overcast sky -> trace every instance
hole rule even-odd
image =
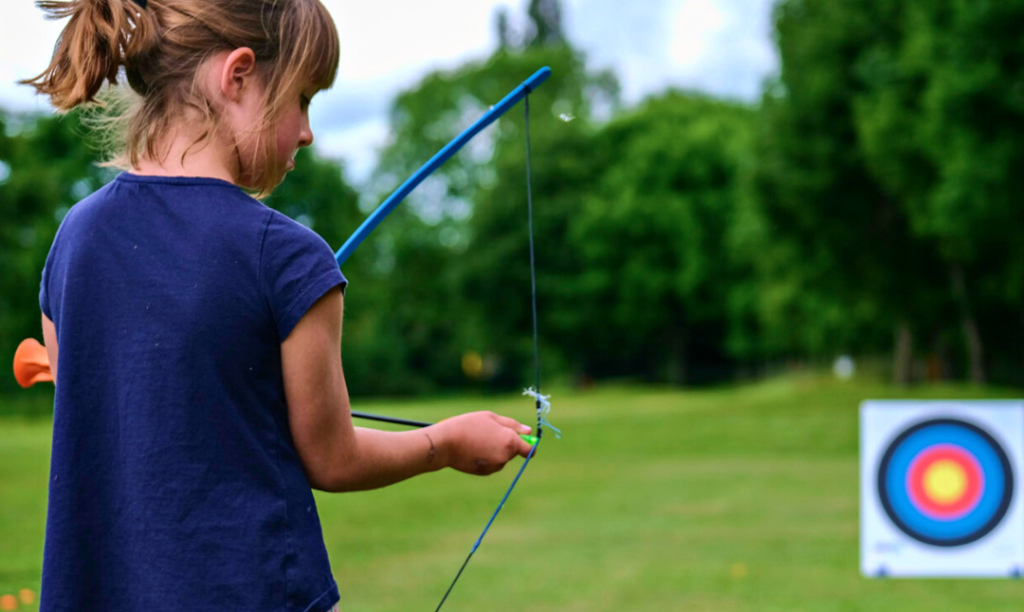
[[[318,96],[313,105],[311,120],[319,152],[346,160],[349,178],[359,183],[375,164],[376,150],[387,137],[386,111],[393,96],[432,70],[456,67],[469,60],[483,59],[497,47],[493,16],[499,7],[509,7],[515,25],[529,0],[325,0],[340,30],[342,53],[339,76],[333,89]],[[770,13],[773,0],[563,0],[565,28],[572,43],[584,51],[592,68],[612,67],[621,81],[625,102],[632,103],[672,85],[739,99],[755,100],[764,78],[778,67],[772,42]],[[49,106],[15,81],[39,73],[46,65],[63,22],[47,22],[31,0],[4,0],[3,17],[0,21],[0,107],[10,110],[49,110]]]

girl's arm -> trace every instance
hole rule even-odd
[[[56,385],[58,358],[58,343],[54,324],[50,320],[45,314],[42,314],[42,323],[44,343],[48,356],[51,371],[54,381]]]
[[[336,288],[320,299],[299,322],[281,346],[284,383],[292,436],[308,477],[313,488],[333,492],[361,490],[383,487],[417,475],[447,467],[482,475],[496,472],[517,455],[528,456],[531,446],[518,436],[531,430],[511,419],[486,412],[477,412],[448,419],[430,427],[408,432],[389,432],[353,427],[340,353],[343,301],[341,290]]]

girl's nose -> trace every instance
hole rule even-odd
[[[308,147],[313,143],[314,137],[309,122],[308,117],[304,117],[303,124],[299,136],[299,147]]]

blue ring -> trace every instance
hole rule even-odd
[[[991,435],[975,425],[957,419],[937,419],[919,423],[901,433],[888,447],[879,466],[877,482],[879,498],[888,516],[898,528],[911,537],[926,544],[949,547],[967,544],[983,537],[998,525],[1008,510],[1013,494],[1013,473],[1006,453]],[[906,481],[912,461],[923,451],[938,444],[949,444],[961,447],[979,463],[984,481],[983,491],[976,505],[963,516],[952,520],[937,519],[921,512],[911,501]]]

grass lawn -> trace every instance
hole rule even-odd
[[[1003,580],[870,580],[860,577],[858,555],[858,404],[866,398],[1019,398],[1024,391],[960,386],[919,387],[906,390],[865,382],[844,383],[810,376],[783,378],[747,386],[697,391],[651,388],[606,387],[583,393],[554,391],[552,421],[565,432],[561,441],[548,437],[444,608],[450,611],[795,611],[987,611],[1023,609],[1024,584]],[[344,610],[433,610],[515,473],[512,467],[487,479],[452,473],[433,474],[378,492],[316,496]],[[47,420],[0,417],[0,595],[39,588],[44,530],[51,422]],[[529,398],[510,396],[501,398],[359,403],[362,410],[426,420],[486,408],[528,421],[532,412]],[[37,604],[19,604],[17,610],[35,611]]]

